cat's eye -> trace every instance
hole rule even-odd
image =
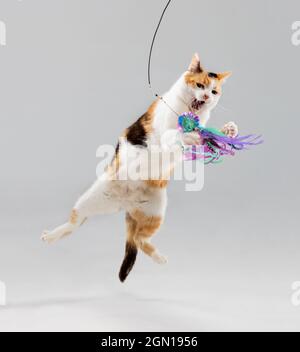
[[[217,95],[218,94],[217,90],[212,90],[212,94],[215,95]]]
[[[205,89],[205,86],[204,85],[200,83],[196,83],[197,87],[201,89]]]
[[[218,77],[219,76],[215,73],[211,72],[207,74],[209,75],[208,76],[211,78],[213,78],[217,79]]]

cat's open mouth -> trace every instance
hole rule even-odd
[[[196,110],[200,110],[200,109],[205,103],[205,101],[203,100],[201,101],[195,98],[192,100],[191,107]]]

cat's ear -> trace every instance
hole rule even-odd
[[[223,83],[225,83],[228,78],[232,75],[232,72],[230,71],[225,71],[227,72],[219,73],[218,74],[218,79]]]
[[[193,57],[190,64],[188,70],[193,73],[199,73],[203,72],[203,70],[201,66],[199,55],[196,52]]]

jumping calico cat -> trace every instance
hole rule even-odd
[[[139,248],[156,262],[161,264],[166,263],[166,259],[155,247],[150,241],[152,237],[158,230],[163,222],[167,204],[167,198],[166,189],[168,182],[167,178],[140,180],[118,180],[112,176],[121,172],[125,157],[124,148],[125,144],[140,150],[149,148],[153,145],[157,145],[163,150],[173,150],[182,159],[181,144],[192,145],[200,144],[199,134],[195,132],[180,134],[177,128],[177,116],[174,111],[180,114],[191,110],[200,117],[202,126],[206,124],[210,117],[210,113],[216,106],[222,93],[222,85],[231,73],[214,73],[204,70],[200,63],[199,56],[195,53],[187,71],[183,73],[179,79],[163,97],[153,102],[148,111],[129,127],[125,131],[117,146],[113,161],[101,177],[99,177],[89,190],[81,196],[73,208],[68,222],[50,231],[45,231],[42,236],[43,240],[50,243],[70,234],[75,230],[88,218],[97,214],[114,213],[124,209],[126,213],[127,237],[126,241],[125,256],[118,276],[123,283],[134,265]],[[231,121],[223,127],[222,132],[231,137],[235,137],[237,133],[237,126]]]

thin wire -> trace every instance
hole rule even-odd
[[[165,101],[163,97],[156,93],[153,89],[151,83],[151,61],[153,48],[157,34],[164,16],[164,15],[172,0],[168,0],[167,4],[165,6],[161,15],[157,26],[154,33],[151,44],[149,53],[148,64],[148,84],[150,89],[152,93],[155,97],[160,99],[172,112],[178,116],[180,115]]]
[[[151,61],[153,48],[158,31],[165,13],[167,9],[171,2],[171,0],[168,0],[168,1],[162,13],[155,31],[153,36],[151,44],[149,53],[148,66],[148,83],[151,88]]]

